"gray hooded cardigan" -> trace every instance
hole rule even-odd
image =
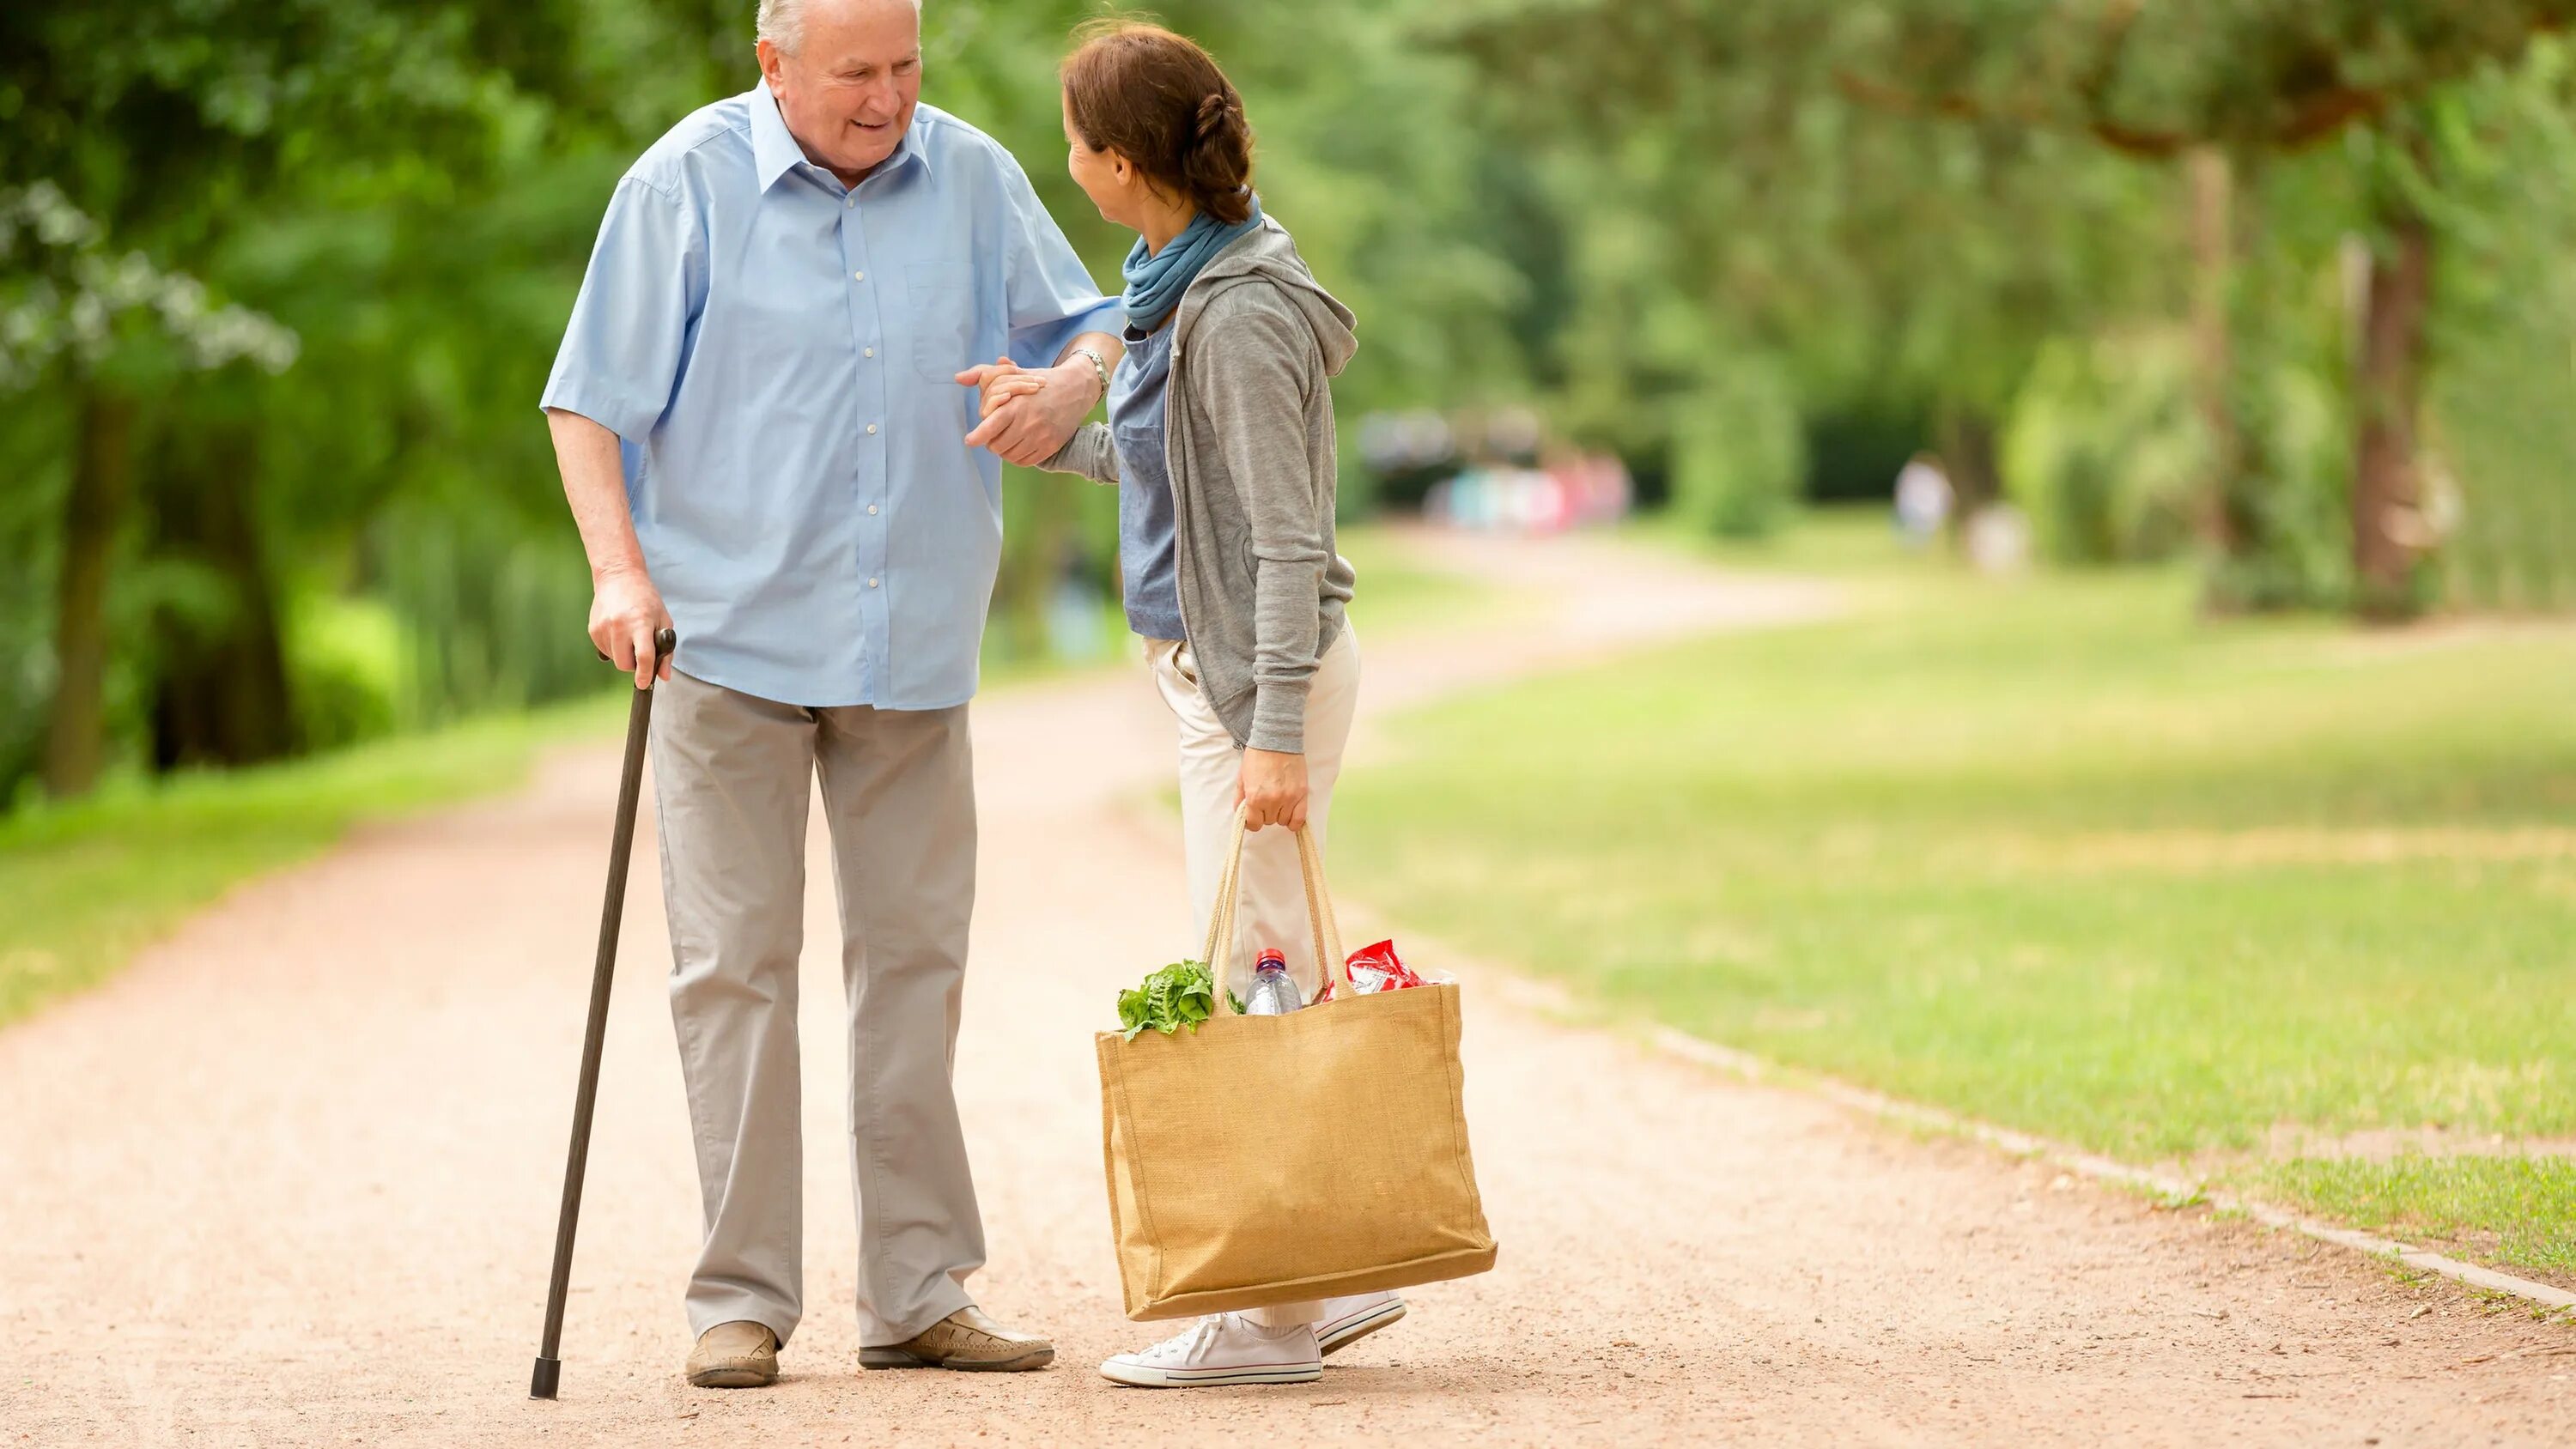
[[[1315,282],[1285,229],[1267,219],[1214,256],[1185,290],[1172,323],[1171,381],[1166,391],[1166,456],[1175,503],[1177,592],[1203,691],[1239,746],[1302,754],[1306,694],[1318,661],[1340,632],[1355,580],[1352,567],[1335,553],[1336,442],[1329,384],[1355,353],[1354,315]],[[1115,446],[1106,426],[1091,422],[1042,466],[1114,485],[1120,480]]]

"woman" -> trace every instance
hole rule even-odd
[[[1239,938],[1219,967],[1245,995],[1245,965],[1261,947],[1281,950],[1306,1001],[1319,989],[1293,832],[1304,825],[1321,840],[1355,704],[1361,658],[1344,616],[1355,578],[1334,547],[1335,446],[1329,382],[1354,353],[1353,315],[1321,288],[1250,188],[1253,142],[1239,95],[1211,58],[1192,41],[1155,26],[1114,21],[1084,28],[1060,72],[1070,173],[1107,219],[1140,233],[1125,265],[1126,351],[1107,387],[1108,424],[1089,424],[1044,466],[1119,486],[1124,606],[1178,727],[1185,842],[1198,934],[1205,935],[1237,807],[1253,837],[1245,842]],[[1385,1293],[1216,1315],[1156,1347],[1107,1359],[1101,1371],[1119,1384],[1159,1387],[1314,1381],[1324,1355],[1403,1316],[1402,1300]],[[985,413],[1037,382],[1007,366],[984,384]]]

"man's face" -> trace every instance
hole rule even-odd
[[[796,50],[792,54],[765,40],[757,47],[762,70],[787,126],[811,160],[851,184],[893,155],[912,119],[918,102],[920,79],[919,16],[912,0],[809,0]]]

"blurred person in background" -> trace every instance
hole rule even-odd
[[[1897,527],[1908,544],[1924,546],[1942,532],[1954,503],[1954,490],[1935,456],[1918,450],[1898,473],[1894,486],[1894,510]]]
[[[922,68],[917,0],[762,0],[756,15],[761,85],[691,114],[638,159],[615,188],[542,402],[595,580],[592,639],[644,688],[659,679],[651,745],[673,970],[669,983],[703,1196],[704,1241],[684,1302],[696,1343],[683,1370],[693,1386],[767,1385],[802,1313],[800,1067],[795,1021],[808,811],[817,777],[833,844],[842,923],[863,1368],[1035,1369],[1053,1358],[1048,1341],[984,1317],[964,1287],[986,1252],[951,1080],[974,887],[976,828],[966,711],[1001,546],[999,458],[1032,463],[1055,453],[1099,399],[1118,354],[1114,305],[1101,296],[1009,153],[971,125],[918,102]],[[956,376],[971,360],[1007,346],[1031,386],[972,435]],[[677,657],[655,660],[655,631],[678,631]]]
[[[1278,947],[1309,1003],[1324,979],[1308,943],[1307,907],[1293,831],[1310,827],[1320,846],[1356,703],[1361,656],[1345,616],[1355,574],[1335,552],[1336,463],[1330,383],[1356,351],[1352,314],[1320,286],[1252,189],[1252,134],[1237,90],[1197,44],[1152,25],[1112,21],[1085,28],[1061,70],[1069,172],[1107,219],[1140,233],[1124,267],[1125,352],[1109,391],[1107,425],[1089,424],[1043,466],[1119,487],[1125,607],[1178,729],[1185,846],[1198,934],[1208,930],[1231,831],[1245,829],[1238,941],[1219,945],[1219,985],[1260,947]],[[1208,1316],[1162,1344],[1107,1359],[1101,1372],[1124,1386],[1181,1387],[1313,1381],[1325,1355],[1402,1317],[1403,1300],[1385,1292]],[[976,371],[988,413],[1042,383],[1006,359]]]

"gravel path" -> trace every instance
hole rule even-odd
[[[1126,673],[993,694],[978,709],[984,854],[975,964],[958,1073],[994,1260],[976,1286],[993,1312],[1057,1335],[1059,1366],[1039,1375],[858,1374],[828,900],[813,902],[807,962],[809,1317],[769,1392],[688,1390],[678,1292],[698,1233],[653,871],[635,876],[557,1404],[527,1400],[613,782],[613,751],[567,753],[517,797],[363,832],[328,858],[237,891],[105,987],[0,1034],[0,1318],[11,1348],[0,1381],[0,1444],[1002,1443],[1488,1442],[2565,1444],[2576,1439],[2576,1334],[2478,1303],[2445,1284],[2405,1286],[2357,1257],[2145,1205],[1952,1141],[1915,1141],[1800,1095],[1731,1082],[1531,1010],[1497,971],[1447,958],[1468,984],[1470,1111],[1501,1264],[1490,1276],[1418,1290],[1411,1319],[1339,1357],[1316,1386],[1155,1394],[1111,1389],[1089,1365],[1160,1332],[1119,1318],[1101,1189],[1090,1031],[1108,1020],[1112,988],[1187,945],[1177,834],[1144,801],[1167,770],[1168,726],[1143,681]],[[1554,546],[1424,541],[1459,567],[1568,601],[1536,634],[1508,616],[1368,643],[1372,709],[1677,631],[1790,620],[1830,606],[1820,589],[1713,576],[1602,542]]]

